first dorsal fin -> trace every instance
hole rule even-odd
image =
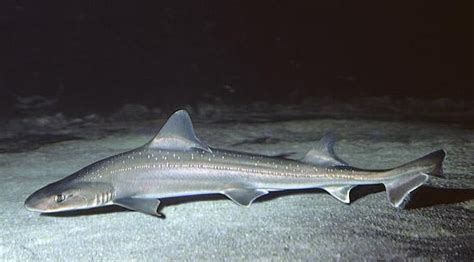
[[[192,122],[188,113],[184,110],[180,110],[171,115],[170,117],[153,140],[150,141],[147,145],[148,147],[164,149],[169,150],[188,150],[192,148],[196,148],[210,152],[211,150],[208,145],[207,145],[202,142],[197,138],[193,128]]]
[[[306,163],[313,164],[321,166],[346,166],[349,165],[338,157],[336,155],[334,151],[335,137],[333,133],[326,133],[321,139],[317,145],[306,154],[302,161]]]

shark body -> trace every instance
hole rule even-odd
[[[432,176],[440,176],[445,155],[443,150],[436,151],[416,160],[392,169],[380,170],[369,170],[352,167],[337,157],[333,149],[334,140],[329,136],[323,137],[317,146],[308,152],[302,160],[295,160],[226,150],[210,147],[199,140],[195,135],[190,117],[186,111],[180,110],[171,116],[154,139],[139,148],[104,159],[90,165],[63,179],[48,185],[29,196],[25,202],[25,206],[28,210],[46,213],[91,208],[109,205],[117,205],[133,210],[153,215],[160,215],[157,210],[161,199],[174,197],[209,194],[223,194],[239,205],[248,206],[256,199],[273,191],[296,189],[322,188],[337,199],[345,203],[350,203],[350,190],[359,185],[385,184],[389,203],[395,207],[401,207],[409,193],[425,183]]]

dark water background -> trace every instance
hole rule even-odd
[[[3,1],[0,5],[0,95],[2,113],[15,113],[19,97],[41,96],[54,99],[54,106],[62,111],[109,110],[127,103],[136,103],[165,108],[176,108],[182,105],[202,102],[240,104],[257,101],[296,104],[315,97],[327,96],[342,99],[372,96],[388,96],[396,98],[414,97],[424,99],[448,98],[456,100],[469,100],[473,98],[472,67],[472,7],[470,1],[417,1],[305,1],[296,3],[281,1],[158,1],[148,2],[46,1]]]

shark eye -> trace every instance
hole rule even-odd
[[[56,203],[60,203],[64,201],[66,198],[66,196],[62,194],[59,194],[55,196],[55,199]]]

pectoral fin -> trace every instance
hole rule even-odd
[[[153,199],[139,198],[128,197],[130,198],[122,198],[114,200],[114,204],[124,207],[128,209],[136,211],[155,216],[157,216],[161,217],[162,215],[157,210],[160,203],[161,202],[157,199]]]
[[[266,190],[258,189],[236,188],[231,188],[226,190],[222,193],[225,195],[234,202],[239,205],[248,207],[255,199],[268,193],[268,191]]]

